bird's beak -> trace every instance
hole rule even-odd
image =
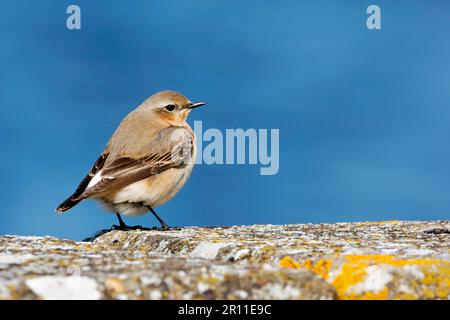
[[[184,107],[188,109],[193,109],[199,107],[200,107],[206,104],[206,102],[197,102],[195,103],[191,103]]]

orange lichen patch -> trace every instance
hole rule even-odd
[[[450,265],[450,262],[438,259],[425,258],[421,259],[399,259],[393,256],[389,255],[346,255],[345,257],[348,263],[359,263],[364,262],[370,264],[388,264],[392,266],[399,267],[410,265],[416,265],[420,266],[433,265],[439,264],[446,263]]]
[[[389,255],[345,255],[345,260],[338,271],[337,275],[330,279],[330,272],[333,266],[333,259],[322,259],[315,261],[309,259],[302,261],[295,261],[291,256],[286,256],[281,259],[279,265],[284,268],[300,269],[304,268],[315,273],[331,283],[337,290],[339,299],[353,299],[383,300],[390,298],[389,289],[385,287],[378,291],[365,290],[360,285],[357,290],[355,286],[364,282],[368,274],[367,267],[375,265],[385,266],[396,268],[400,268],[411,265],[417,266],[424,276],[421,280],[411,280],[410,286],[418,293],[398,293],[392,292],[391,298],[396,299],[416,299],[419,294],[427,299],[447,299],[450,294],[450,262],[445,260],[428,258],[418,259],[402,259]]]
[[[291,256],[285,256],[280,260],[279,265],[280,267],[285,268],[300,269],[301,267],[301,265],[290,257]]]
[[[280,261],[279,266],[284,268],[305,269],[313,272],[325,279],[335,287],[339,299],[350,299],[354,300],[367,299],[371,300],[388,299],[416,299],[420,297],[427,299],[448,299],[450,295],[450,261],[433,258],[400,258],[390,255],[375,254],[359,255],[344,255],[342,262],[338,254],[335,259],[322,259],[318,260],[310,259],[298,261],[289,256],[283,257]],[[368,276],[372,277],[374,270],[385,270],[374,277],[380,277],[378,285],[379,289],[371,289],[370,281]],[[398,291],[398,280],[408,287],[408,292]],[[415,275],[411,274],[409,270],[416,270]],[[415,266],[411,269],[403,268],[407,266]],[[370,267],[376,266],[382,269]]]
[[[341,299],[356,299],[355,295],[347,292],[350,287],[357,284],[365,279],[367,273],[364,269],[369,265],[365,263],[356,263],[350,262],[344,264],[341,268],[341,272],[336,276],[332,282],[332,284],[336,289],[338,293],[338,297]]]
[[[284,268],[288,268],[299,269],[303,268],[313,272],[317,274],[326,280],[328,279],[330,270],[332,265],[332,259],[327,260],[321,259],[315,263],[311,260],[305,260],[300,263],[294,260],[289,256],[284,256],[280,261],[279,266]]]
[[[420,283],[427,286],[421,291],[425,298],[430,299],[448,299],[450,295],[450,261],[439,266],[435,272],[424,272],[425,276]],[[435,289],[433,290],[429,290],[430,287]]]
[[[325,259],[321,259],[314,263],[310,260],[306,260],[301,263],[302,267],[315,273],[322,277],[323,279],[327,280],[329,277],[329,273],[333,263],[331,259],[323,260]]]
[[[387,287],[378,292],[367,291],[360,294],[355,294],[350,288],[364,280],[367,274],[366,268],[371,265],[384,264],[395,267],[403,267],[409,265],[415,265],[420,267],[433,266],[435,265],[440,266],[439,271],[433,272],[427,272],[426,267],[423,271],[425,276],[421,283],[429,286],[421,291],[426,298],[432,299],[437,297],[441,298],[445,298],[449,295],[450,281],[450,262],[437,259],[398,259],[393,256],[387,255],[345,255],[346,262],[342,265],[340,273],[336,276],[332,282],[333,286],[337,289],[339,298],[342,299],[387,299],[389,295]],[[430,285],[436,290],[430,290]]]

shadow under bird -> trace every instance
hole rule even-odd
[[[85,199],[94,199],[100,201],[106,210],[115,213],[119,221],[119,226],[113,226],[117,229],[128,230],[142,228],[141,226],[128,227],[121,218],[121,214],[131,216],[142,215],[150,211],[159,221],[162,229],[169,229],[168,225],[159,217],[154,208],[163,204],[173,198],[184,185],[190,176],[195,162],[196,152],[195,134],[186,121],[188,116],[192,109],[205,105],[205,102],[193,103],[181,94],[173,91],[162,91],[155,94],[146,100],[138,107],[124,118],[112,136],[104,150],[87,175],[81,182],[74,193],[57,207],[57,213],[63,213]]]

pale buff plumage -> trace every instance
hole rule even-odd
[[[69,209],[84,199],[95,199],[101,201],[106,209],[117,214],[132,215],[139,215],[144,214],[150,210],[167,202],[181,189],[188,179],[192,171],[196,155],[195,136],[186,119],[192,109],[205,103],[191,103],[185,96],[173,91],[162,91],[150,97],[127,116],[123,120],[111,138],[102,154],[96,162],[90,172],[81,183],[73,195],[66,200],[57,208],[57,212],[61,213]]]

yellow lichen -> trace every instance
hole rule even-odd
[[[424,267],[436,265],[443,265],[447,270],[450,262],[437,259],[432,259],[428,258],[422,259],[399,259],[389,255],[345,255],[346,262],[342,266],[340,274],[335,277],[332,283],[338,291],[338,295],[340,299],[386,299],[389,297],[387,288],[375,293],[368,291],[361,294],[356,294],[352,292],[351,287],[364,280],[366,275],[366,268],[371,265],[384,264],[395,267],[403,267],[409,265],[415,265],[420,267]],[[422,284],[435,286],[434,291],[429,288],[423,288],[422,295],[428,299],[432,299],[437,296],[440,298],[445,298],[449,295],[450,272],[446,272],[441,269],[440,272],[426,272]],[[429,268],[422,271],[429,271]]]
[[[308,259],[303,261],[300,263],[294,260],[290,256],[286,256],[281,259],[279,265],[281,266],[279,267],[298,269],[304,268],[317,274],[326,280],[328,279],[330,270],[332,265],[332,260],[330,259],[326,260],[322,259],[319,260],[315,263],[311,260]]]
[[[348,293],[348,289],[352,286],[364,280],[367,273],[364,269],[368,266],[365,264],[351,262],[343,264],[341,268],[341,272],[336,276],[332,282],[332,285],[336,288],[338,295],[339,299],[356,299],[357,297],[351,293]]]
[[[426,266],[433,265],[443,263],[450,263],[450,262],[445,261],[437,259],[426,258],[420,259],[399,259],[393,256],[389,255],[346,255],[345,257],[348,263],[360,263],[362,262],[370,264],[387,264],[392,266],[399,267],[410,265]]]
[[[304,268],[317,274],[329,282],[336,288],[339,299],[368,299],[373,300],[389,298],[389,291],[387,287],[375,292],[369,290],[365,291],[359,289],[356,293],[353,288],[366,279],[367,273],[366,268],[372,265],[387,265],[391,267],[398,268],[411,265],[417,266],[424,275],[423,279],[411,281],[411,288],[415,290],[422,297],[428,299],[447,299],[450,294],[450,262],[445,260],[428,258],[418,259],[400,259],[390,255],[346,255],[337,275],[330,279],[330,271],[333,265],[333,259],[321,259],[315,262],[309,259],[302,261],[296,261],[289,256],[283,257],[280,261],[280,267],[298,269]],[[402,293],[391,298],[395,299],[417,299],[417,294],[408,293]]]
[[[423,270],[425,275],[421,282],[424,285],[434,288],[432,294],[425,289],[422,292],[426,298],[433,299],[448,299],[450,295],[450,262],[444,261],[440,265],[436,266],[435,270]]]
[[[428,288],[424,288],[421,293],[424,298],[427,299],[434,299],[435,297],[435,296],[434,292],[430,289]]]
[[[301,265],[297,262],[293,260],[290,256],[285,256],[280,260],[279,265],[280,267],[285,268],[300,269],[301,267]]]
[[[310,260],[306,260],[301,263],[302,267],[315,273],[322,277],[323,279],[328,280],[329,276],[329,273],[332,266],[332,261],[331,259],[323,260],[325,259],[320,259],[315,263]]]

